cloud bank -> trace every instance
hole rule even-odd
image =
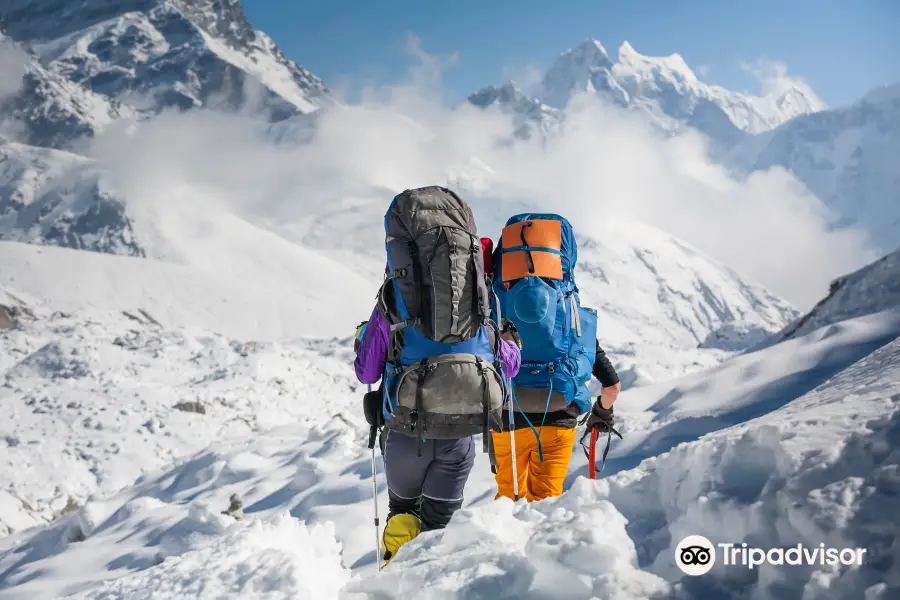
[[[820,107],[824,108],[825,104],[813,91],[806,82],[801,79],[788,74],[788,66],[783,62],[760,59],[751,62],[740,64],[741,68],[759,81],[763,96],[780,96],[793,89],[800,89],[808,97],[816,102]]]
[[[296,239],[309,242],[310,219],[330,223],[350,240],[318,239],[381,257],[383,244],[380,218],[393,194],[409,187],[458,181],[478,211],[479,224],[488,235],[496,235],[495,223],[510,204],[561,213],[572,220],[580,234],[592,235],[605,221],[622,217],[643,221],[678,237],[805,309],[824,295],[830,280],[875,259],[862,231],[833,229],[834,216],[792,176],[779,169],[755,174],[740,182],[708,159],[704,140],[698,133],[664,140],[638,116],[588,97],[577,98],[570,104],[562,132],[552,140],[509,143],[512,119],[497,112],[480,110],[467,104],[449,107],[441,101],[440,72],[448,62],[429,56],[413,41],[410,50],[419,60],[406,83],[368,88],[358,104],[341,106],[314,117],[303,117],[267,128],[250,119],[200,111],[163,115],[129,132],[115,127],[93,142],[90,154],[113,174],[114,180],[130,202],[159,209],[167,202],[224,207],[245,219],[267,223],[283,234],[297,231]],[[273,143],[273,129],[279,139],[304,141]],[[341,223],[352,223],[357,228],[341,229]]]

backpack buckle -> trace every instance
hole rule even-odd
[[[483,359],[481,359],[481,357],[476,356],[475,359],[479,375],[483,377],[486,371],[486,370]]]

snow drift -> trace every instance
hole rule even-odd
[[[754,598],[847,598],[888,599],[900,594],[900,573],[896,540],[900,527],[893,514],[900,460],[900,340],[878,349],[807,394],[776,411],[678,447],[608,480],[609,498],[628,520],[628,533],[635,542],[642,567],[670,581],[682,577],[674,565],[674,546],[686,535],[703,535],[715,544],[745,542],[764,549],[794,546],[801,542],[805,547],[858,548],[867,550],[864,564],[858,568],[819,566],[761,566],[754,570],[717,564],[707,576],[682,579],[682,587],[689,597]]]
[[[114,581],[97,590],[69,597],[75,600],[185,600],[217,597],[256,598],[271,600],[330,600],[338,597],[338,593],[349,577],[349,571],[340,563],[340,547],[329,528],[324,526],[310,528],[283,513],[267,522],[251,521],[244,526],[234,525],[212,544],[165,560],[158,566]]]
[[[523,501],[515,504],[506,497],[482,508],[461,510],[444,531],[425,533],[402,547],[386,569],[377,575],[349,584],[343,597],[349,599],[421,598],[425,600],[458,598],[529,599],[547,598],[572,599],[603,598],[614,600],[662,598],[670,587],[665,581],[638,568],[636,551],[626,531],[626,520],[604,496],[602,487],[581,478],[563,496],[529,504]]]

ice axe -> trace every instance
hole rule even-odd
[[[581,443],[584,448],[584,437],[590,434],[590,438],[588,448],[584,451],[588,460],[588,470],[590,479],[596,479],[597,474],[596,465],[596,446],[599,435],[598,428],[591,427],[589,432],[585,432],[581,439]],[[611,445],[611,437],[614,432],[620,439],[623,439],[621,434],[611,426],[607,425],[607,432],[608,436],[606,445],[602,455],[600,472],[603,471]]]

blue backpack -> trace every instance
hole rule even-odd
[[[564,409],[574,403],[581,414],[591,410],[592,400],[587,385],[591,377],[596,354],[597,312],[593,309],[582,307],[574,276],[574,268],[577,261],[577,248],[571,224],[560,215],[524,213],[513,216],[507,222],[494,255],[494,280],[492,285],[496,298],[493,318],[511,320],[518,330],[523,342],[521,367],[511,386],[516,409],[523,413],[546,413]]]

